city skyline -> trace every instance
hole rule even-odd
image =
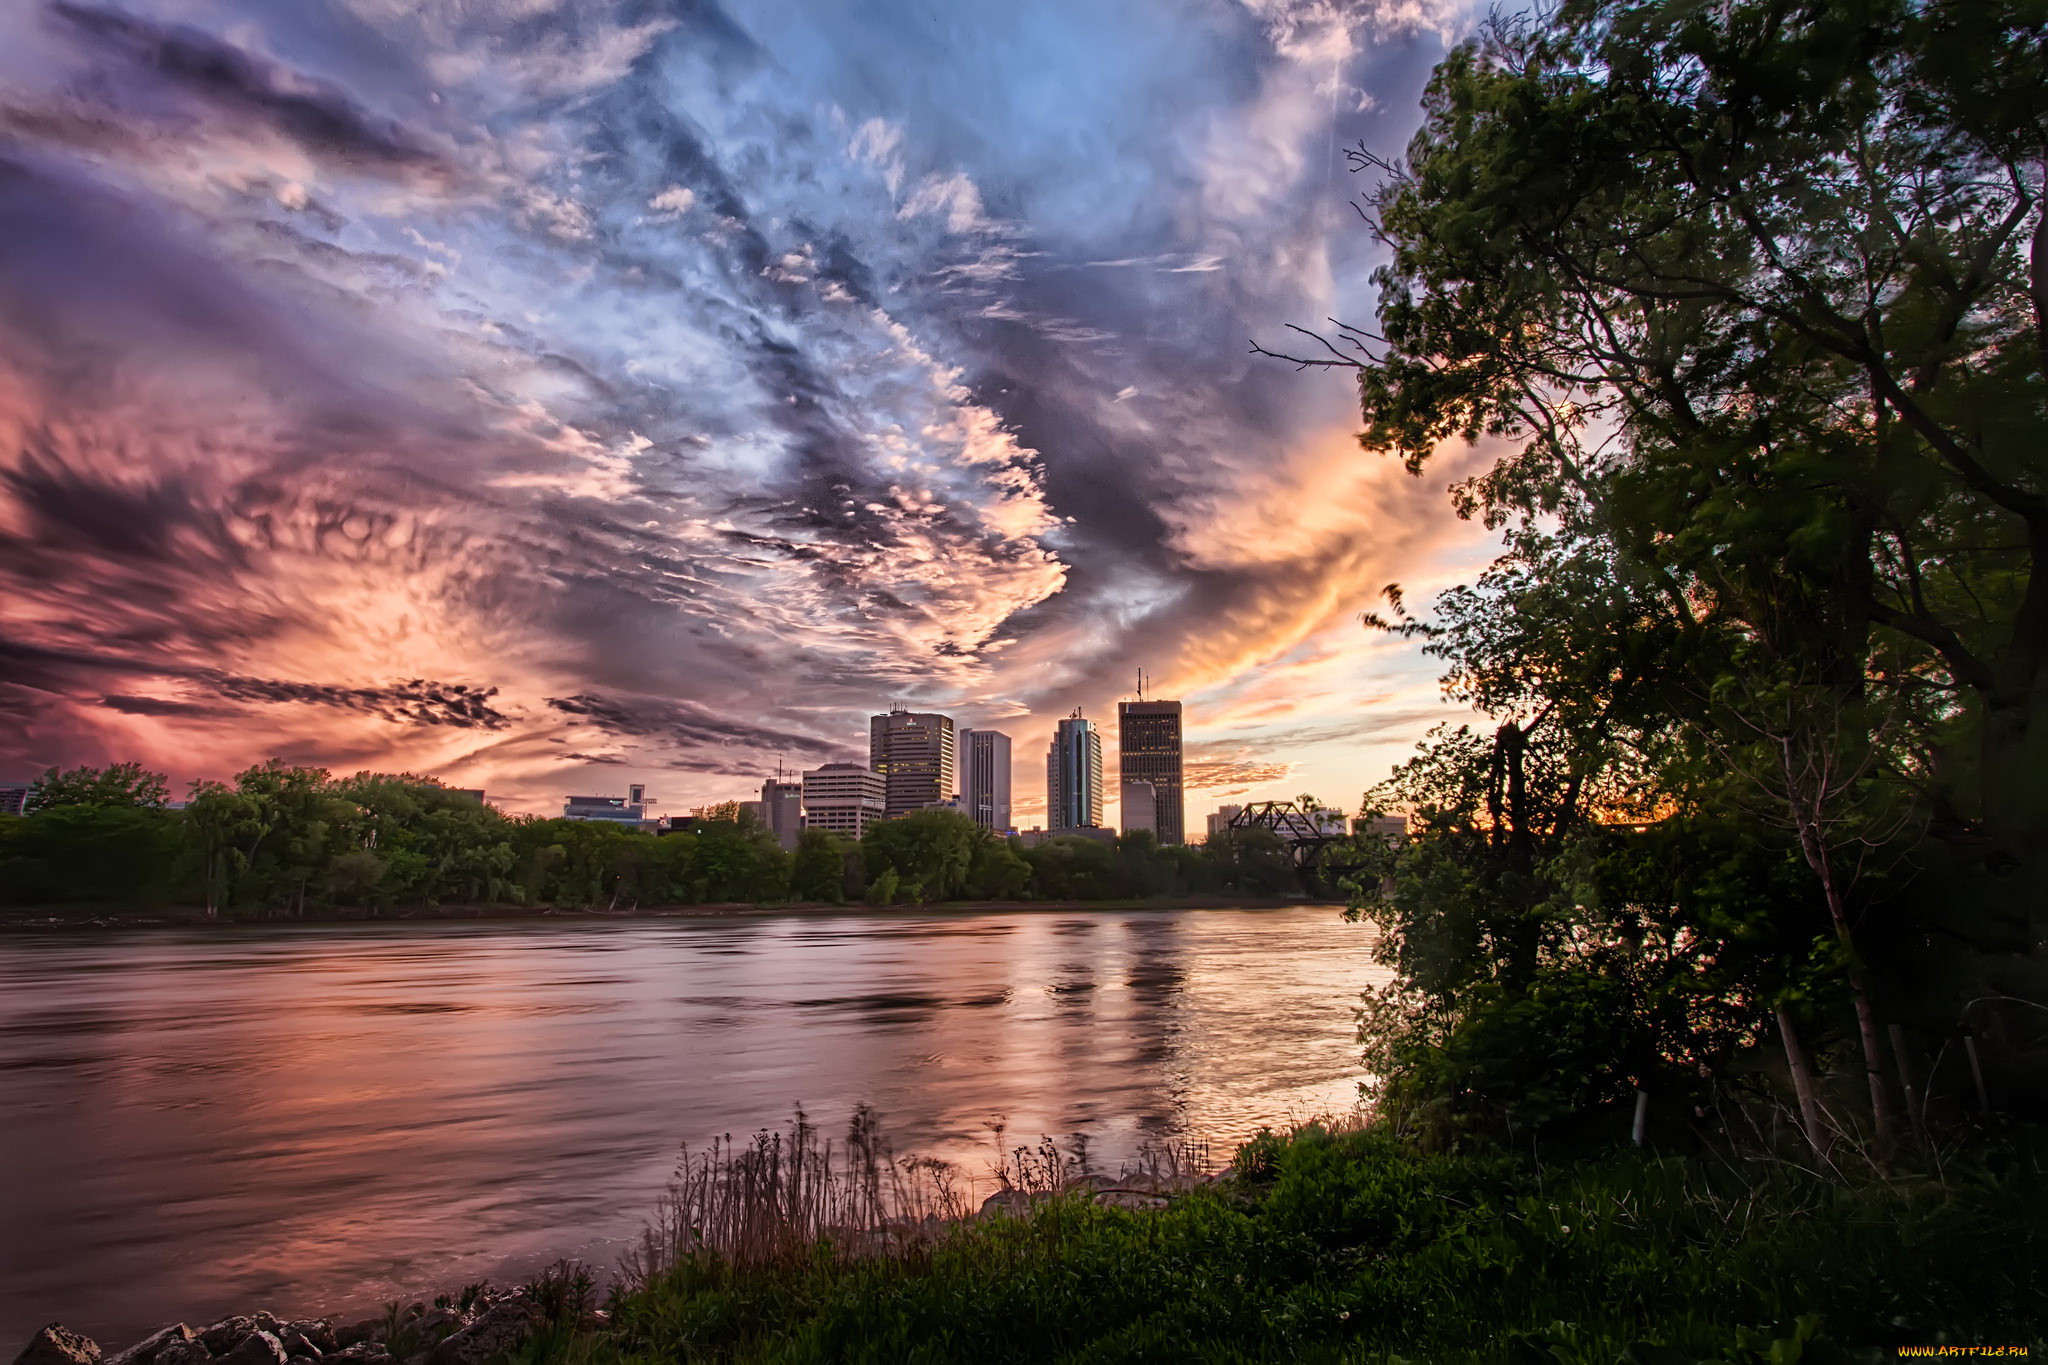
[[[1444,489],[1485,455],[1453,450],[1422,481],[1357,448],[1351,385],[1245,354],[1325,315],[1370,320],[1378,249],[1356,223],[1342,146],[1403,147],[1429,66],[1468,21],[1459,8],[1364,12],[1311,4],[970,7],[932,36],[911,19],[733,0],[646,22],[599,3],[559,29],[486,6],[350,8],[273,0],[22,6],[0,15],[0,70],[17,173],[0,191],[13,249],[0,263],[0,628],[0,781],[67,764],[139,760],[184,785],[276,758],[340,771],[433,772],[527,812],[630,781],[702,801],[750,799],[764,767],[858,759],[875,697],[1035,735],[1076,705],[1106,717],[1138,661],[1202,717],[1186,731],[1189,797],[1262,796],[1382,775],[1437,720],[1456,721],[1418,647],[1359,626],[1389,581],[1419,604],[1484,563],[1492,537],[1454,515]],[[1014,819],[1043,818],[1027,782]]]

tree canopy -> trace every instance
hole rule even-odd
[[[1652,1082],[1699,1093],[1765,1034],[1779,1034],[1811,1128],[1821,1126],[1806,1029],[1827,1049],[1844,1037],[1881,1140],[1900,1127],[1902,1069],[1968,1024],[1973,1001],[2039,992],[2048,843],[2048,226],[2041,209],[2048,158],[2048,5],[2038,0],[1668,3],[1572,0],[1551,13],[1494,20],[1436,68],[1405,159],[1353,154],[1375,181],[1365,214],[1385,249],[1377,331],[1345,326],[1298,360],[1356,372],[1367,449],[1426,471],[1447,443],[1484,441],[1497,458],[1452,492],[1457,511],[1502,532],[1505,552],[1480,579],[1411,618],[1396,592],[1377,624],[1427,639],[1451,693],[1494,721],[1494,733],[1444,732],[1369,803],[1410,810],[1419,836],[1359,889],[1410,994],[1378,1019],[1382,1061],[1415,1099],[1499,1115],[1529,1101],[1473,1054],[1507,1055],[1575,1107]],[[1528,1056],[1540,1000],[1582,993],[1588,1047]],[[1719,982],[1702,1013],[1697,978]]]

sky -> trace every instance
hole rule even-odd
[[[1361,626],[1390,581],[1416,602],[1477,572],[1493,547],[1444,497],[1475,453],[1448,450],[1423,480],[1358,447],[1355,386],[1251,354],[1327,317],[1370,322],[1379,252],[1355,212],[1344,147],[1403,148],[1429,68],[1475,19],[1459,0],[663,0],[27,0],[0,8],[0,780],[76,763],[140,760],[183,785],[275,757],[334,769],[424,772],[532,814],[642,781],[665,811],[754,794],[764,773],[865,756],[868,715],[898,703],[1013,736],[1018,823],[1043,819],[1042,755],[1055,720],[1077,709],[1102,723],[1113,775],[1116,704],[1146,671],[1149,695],[1185,701],[1189,827],[1220,803],[1312,793],[1348,809],[1436,722],[1460,720],[1416,646]]]

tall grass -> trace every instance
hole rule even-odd
[[[1192,1139],[1147,1144],[1110,1179],[1091,1168],[1087,1136],[1079,1134],[1064,1147],[1048,1136],[1031,1146],[1004,1147],[1002,1120],[991,1122],[994,1157],[986,1171],[994,1192],[987,1202],[977,1198],[978,1182],[957,1164],[932,1157],[897,1157],[872,1108],[857,1105],[843,1141],[828,1138],[799,1106],[785,1130],[760,1130],[744,1142],[727,1135],[694,1152],[687,1148],[638,1243],[623,1259],[622,1282],[644,1288],[691,1261],[711,1260],[743,1273],[786,1269],[807,1261],[821,1245],[854,1257],[898,1257],[928,1246],[952,1226],[984,1212],[1020,1212],[1063,1191],[1085,1188],[1090,1196],[1125,1203],[1164,1202],[1169,1193],[1192,1186],[1207,1166],[1208,1145]]]
[[[1312,1124],[1245,1144],[1225,1181],[1197,1180],[1183,1151],[1102,1174],[1073,1143],[1001,1148],[988,1164],[1001,1216],[975,1217],[962,1170],[893,1158],[864,1111],[842,1141],[826,1141],[801,1114],[788,1130],[690,1158],[598,1328],[537,1338],[530,1365],[620,1365],[682,1361],[953,1361],[1114,1360],[1736,1362],[1888,1359],[1900,1343],[2040,1345],[2048,1311],[2048,1145],[2036,1133],[2009,1134],[1920,1170],[1826,1170],[1766,1151],[1672,1158],[1627,1151],[1554,1164],[1506,1154],[1424,1153],[1383,1131]]]

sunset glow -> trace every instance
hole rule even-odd
[[[1400,149],[1427,69],[1466,22],[1461,9],[1314,0],[881,10],[759,2],[682,9],[633,3],[53,2],[0,16],[0,584],[0,778],[129,758],[169,772],[175,789],[264,760],[433,774],[521,811],[550,812],[565,792],[647,783],[670,810],[750,794],[764,771],[861,755],[867,714],[899,701],[1009,730],[1034,757],[1060,714],[1107,715],[1141,668],[1188,709],[1190,821],[1221,800],[1314,790],[1347,807],[1448,708],[1413,646],[1368,635],[1356,619],[1392,579],[1415,595],[1470,575],[1490,546],[1446,506],[1456,453],[1419,481],[1355,446],[1356,397],[1345,380],[1247,354],[1291,324],[1371,315],[1374,248],[1351,210],[1342,146]],[[1043,794],[1019,780],[1016,817],[1036,820]]]

